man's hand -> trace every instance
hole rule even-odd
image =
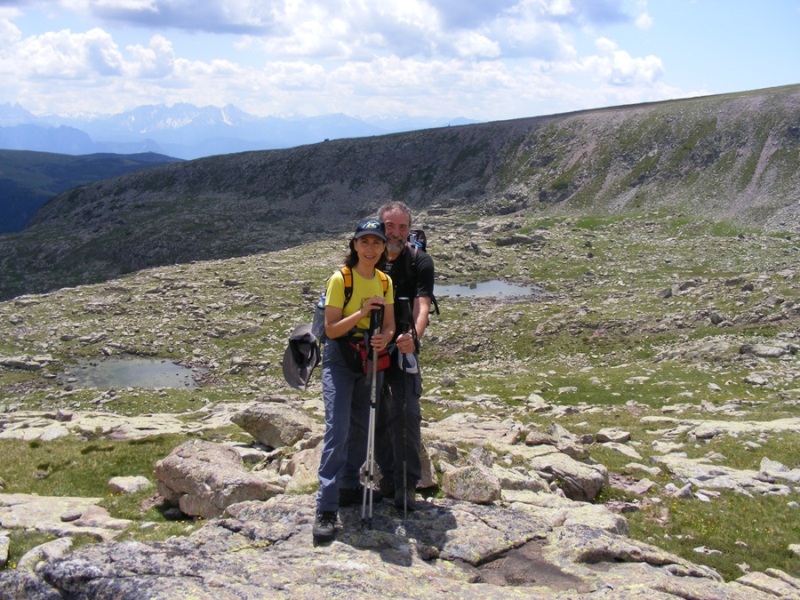
[[[396,344],[399,351],[404,354],[412,354],[416,351],[413,334],[409,333],[404,333],[399,335],[396,339]]]

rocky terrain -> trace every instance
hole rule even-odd
[[[103,282],[0,302],[0,453],[19,458],[50,449],[83,457],[63,467],[34,463],[36,474],[3,465],[0,501],[0,598],[232,598],[429,597],[433,594],[471,598],[800,598],[800,529],[798,521],[800,415],[799,246],[796,233],[772,233],[670,211],[575,217],[518,212],[492,216],[434,208],[420,214],[437,266],[442,314],[434,317],[423,347],[426,478],[418,490],[419,510],[407,515],[377,503],[371,528],[362,523],[360,507],[342,508],[337,541],[316,548],[311,541],[315,463],[322,426],[318,376],[303,393],[284,383],[280,363],[290,330],[310,316],[319,287],[344,254],[346,236],[331,235],[301,246],[224,260],[196,261],[146,270]],[[174,362],[195,370],[198,385],[152,389],[147,386],[82,387],[75,374],[81,361],[101,364],[124,356]],[[158,440],[165,445],[143,473],[121,466],[112,481],[98,479],[91,494],[38,493],[100,451],[123,466]],[[473,284],[497,279],[532,288],[532,295],[497,297],[446,296],[447,284]],[[36,529],[53,538],[42,545],[21,534]],[[136,510],[121,512],[119,501],[136,497]]]
[[[60,194],[40,210],[25,231],[0,237],[0,299],[105,280],[148,267],[243,256],[283,249],[349,230],[358,218],[376,210],[385,198],[403,199],[417,210],[462,210],[488,216],[523,212],[531,214],[644,211],[668,208],[701,218],[719,219],[781,231],[800,231],[798,204],[800,145],[800,85],[751,92],[611,108],[558,115],[326,142],[283,150],[223,155],[155,168],[91,184]]]

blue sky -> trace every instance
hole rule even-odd
[[[367,118],[399,116],[472,119],[488,121],[691,96],[734,92],[800,83],[800,0],[388,0],[0,0],[0,104],[16,103],[38,115],[110,114],[147,104],[234,105],[255,115],[311,115],[338,113]]]

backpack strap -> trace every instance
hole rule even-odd
[[[340,269],[344,279],[344,307],[348,304],[352,296],[353,290],[353,277],[351,267],[345,266]]]
[[[353,277],[352,270],[349,266],[344,266],[340,269],[344,280],[344,294],[345,300],[344,305],[346,306],[352,297],[353,291]],[[388,292],[388,288],[389,284],[388,277],[383,271],[376,269],[376,273],[380,276],[384,298]]]
[[[376,269],[376,271],[379,276],[381,280],[383,293],[384,297],[387,295],[388,291],[389,282],[388,277],[382,270]]]
[[[411,272],[416,273],[418,253],[420,246],[415,243],[408,242],[407,244],[411,257],[410,266]],[[431,296],[431,300],[433,308],[432,313],[436,314],[440,314],[438,303],[433,293]]]

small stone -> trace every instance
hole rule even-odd
[[[61,522],[72,522],[80,519],[82,515],[82,511],[78,510],[71,510],[73,511],[68,511],[64,513],[60,517]]]

